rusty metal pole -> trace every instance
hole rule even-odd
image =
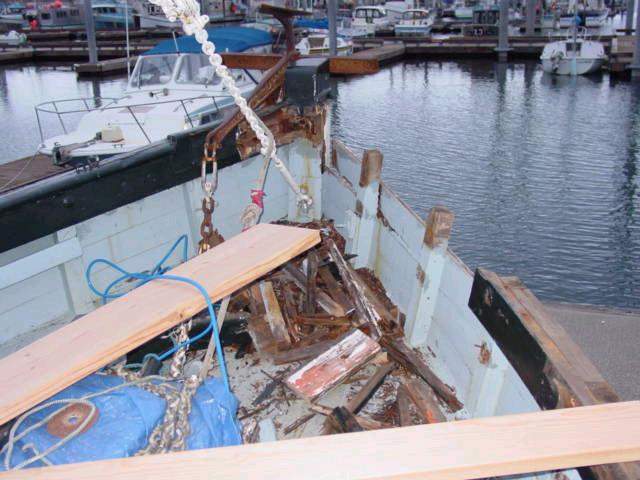
[[[329,29],[329,48],[331,56],[337,56],[337,0],[327,0],[328,17]]]

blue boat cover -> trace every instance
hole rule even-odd
[[[271,44],[272,40],[271,33],[254,28],[242,27],[222,27],[220,28],[211,28],[207,29],[210,40],[215,44],[217,52],[242,52],[252,48]],[[170,39],[160,42],[153,48],[143,53],[143,55],[154,55],[176,53],[202,53],[200,44],[196,41],[195,36],[183,36],[176,39]]]
[[[328,22],[328,18],[318,19],[312,19],[298,18],[294,23],[294,27],[298,28],[319,29],[329,30]]]
[[[97,421],[82,432],[49,454],[47,458],[53,465],[129,457],[147,445],[149,434],[164,417],[166,404],[163,399],[137,386],[128,386],[91,398],[98,412]],[[237,445],[242,443],[239,424],[236,419],[238,403],[237,399],[227,391],[221,379],[213,377],[206,380],[197,390],[192,400],[192,407],[189,415],[190,433],[186,440],[187,450]],[[43,452],[58,443],[62,438],[51,433],[48,423],[40,428],[34,429],[16,442],[10,458],[0,454],[0,472],[5,471],[5,460],[11,468],[33,457],[34,451]],[[94,374],[81,380],[54,396],[50,400],[78,398],[104,391],[121,384],[123,380],[118,376]],[[59,409],[62,405],[53,405],[29,416],[16,431],[18,435]],[[28,466],[41,467],[45,464],[38,460]]]

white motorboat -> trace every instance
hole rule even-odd
[[[604,25],[609,15],[609,8],[603,8],[601,9],[595,9],[585,10],[581,12],[581,16],[583,20],[584,26],[589,27],[599,27]]]
[[[52,156],[55,164],[62,164],[78,159],[98,159],[130,151],[162,139],[173,133],[206,124],[220,117],[221,111],[232,104],[232,100],[193,37],[181,37],[160,42],[157,46],[139,57],[123,97],[116,99],[78,99],[46,102],[35,108],[41,126],[40,116],[46,113],[57,115],[64,134],[43,140],[38,153]],[[260,30],[237,27],[209,29],[209,35],[222,51],[267,53],[271,51],[271,35]],[[237,85],[244,95],[249,95],[259,80],[259,73],[247,70],[233,70]],[[84,113],[75,130],[68,130],[63,118]]]
[[[542,62],[542,67],[545,72],[559,75],[582,75],[599,71],[606,59],[603,43],[586,39],[584,33],[584,28],[579,34],[577,26],[573,31],[573,35],[564,40],[551,42],[546,45],[540,58]]]
[[[27,38],[24,33],[20,33],[14,30],[13,30],[5,34],[0,35],[0,44],[15,46],[23,45],[27,43]]]
[[[296,44],[296,50],[304,55],[326,55],[330,53],[329,36],[324,33],[315,33],[303,38]],[[349,55],[353,49],[353,43],[349,40],[338,35],[337,40],[337,47],[338,55]]]
[[[388,31],[393,31],[393,25],[385,8],[378,6],[363,6],[355,8],[353,15],[352,28],[366,32],[367,35],[373,35]]]
[[[401,36],[405,35],[418,36],[426,36],[430,34],[434,21],[434,16],[428,10],[422,9],[411,9],[404,12],[400,21],[394,28],[396,35]]]

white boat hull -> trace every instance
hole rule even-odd
[[[600,70],[604,62],[604,59],[567,59],[561,60],[555,63],[550,59],[543,60],[542,61],[542,67],[545,72],[558,75],[583,75],[596,72]]]
[[[427,36],[431,33],[432,25],[405,25],[397,24],[394,28],[396,35],[403,36]]]

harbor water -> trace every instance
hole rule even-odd
[[[385,155],[383,177],[423,218],[434,203],[448,206],[456,215],[451,246],[470,267],[482,266],[506,275],[516,274],[542,299],[640,308],[640,233],[638,159],[640,152],[640,88],[630,83],[614,83],[606,74],[587,78],[556,78],[544,75],[536,62],[502,64],[480,61],[408,62],[395,64],[374,75],[336,81],[336,96],[332,109],[334,135],[356,149],[379,148]],[[33,154],[40,141],[33,106],[47,100],[98,95],[108,97],[122,95],[126,79],[79,81],[71,70],[46,67],[23,66],[0,69],[0,113],[6,120],[0,138],[4,146],[0,163]],[[63,132],[56,116],[40,119],[47,136]],[[78,117],[66,119],[71,128]]]

